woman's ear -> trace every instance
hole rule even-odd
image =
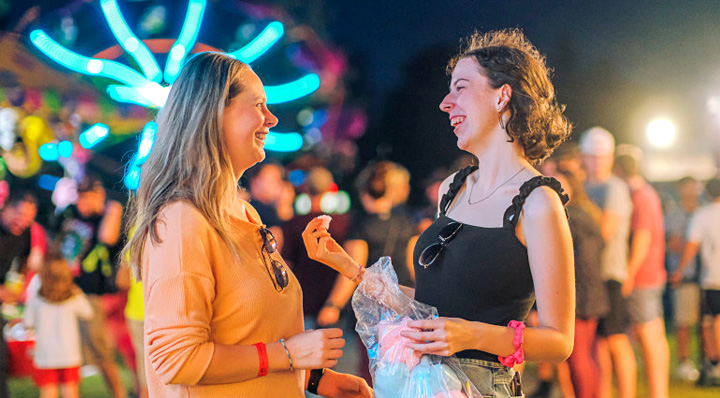
[[[512,97],[512,89],[509,84],[505,84],[499,88],[499,94],[497,102],[497,106],[498,112],[500,112],[505,109],[505,108],[509,103]]]

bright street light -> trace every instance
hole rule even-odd
[[[673,144],[676,134],[676,127],[670,120],[664,119],[658,119],[649,123],[647,129],[647,138],[652,146],[660,148],[668,148]]]

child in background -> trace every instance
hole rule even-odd
[[[41,285],[36,295],[30,295],[26,304],[23,320],[25,327],[35,329],[36,344],[34,354],[34,364],[36,369],[32,376],[40,391],[40,398],[54,398],[58,396],[58,386],[64,398],[75,398],[79,396],[79,367],[81,363],[80,337],[78,327],[78,319],[90,319],[93,314],[92,307],[78,287],[73,284],[73,277],[68,264],[57,255],[52,255],[42,267],[39,273]]]

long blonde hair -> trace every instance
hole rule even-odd
[[[154,244],[162,242],[156,230],[160,210],[168,203],[181,200],[189,202],[196,207],[232,251],[236,254],[236,244],[231,238],[229,221],[223,210],[229,208],[237,192],[237,182],[234,175],[225,142],[222,137],[222,123],[225,106],[244,89],[240,72],[249,66],[233,58],[217,53],[200,53],[187,62],[172,88],[166,103],[157,116],[158,131],[153,149],[147,160],[141,167],[141,181],[136,193],[129,201],[129,216],[126,229],[136,229],[124,247],[121,258],[126,258],[135,270],[137,276],[141,277],[142,250],[148,236]]]

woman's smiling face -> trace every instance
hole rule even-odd
[[[449,114],[450,123],[454,128],[454,132],[458,139],[457,145],[461,149],[474,153],[474,149],[486,139],[492,131],[498,127],[499,121],[499,114],[498,105],[501,88],[492,88],[489,80],[480,72],[481,68],[475,59],[471,57],[465,57],[459,61],[453,71],[450,90],[441,103],[440,109]]]
[[[269,130],[277,124],[278,120],[267,108],[265,91],[259,78],[250,68],[244,68],[237,77],[242,81],[243,90],[226,105],[223,115],[223,135],[235,176],[239,178],[242,172],[265,158],[264,143]]]

